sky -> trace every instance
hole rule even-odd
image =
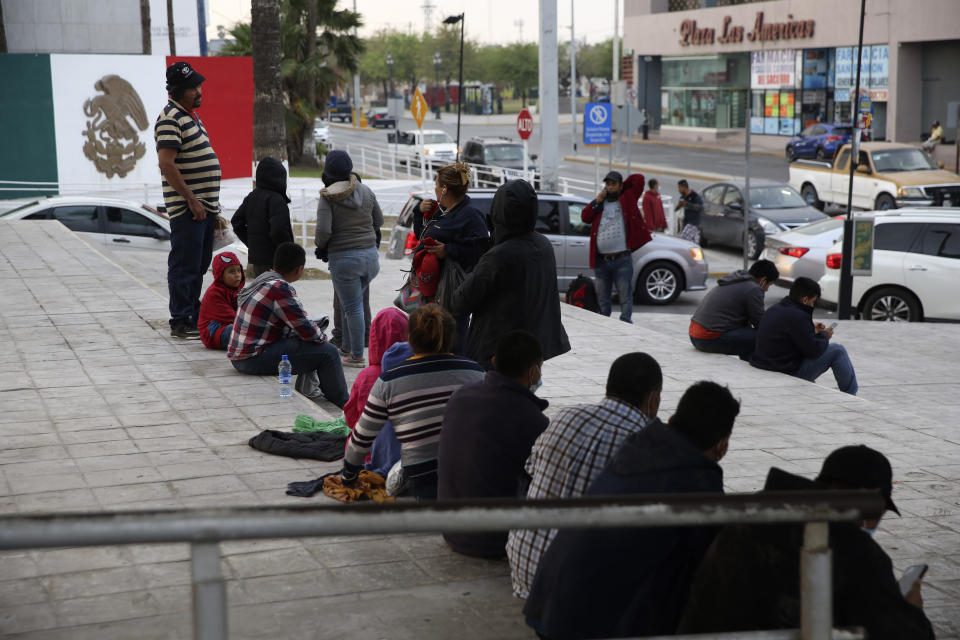
[[[436,26],[448,15],[465,13],[465,26],[467,37],[485,44],[505,44],[519,41],[534,42],[538,37],[539,0],[356,0],[357,11],[363,15],[365,26],[360,31],[360,36],[369,35],[380,29],[390,28],[418,33],[424,31],[425,17],[424,4],[428,2],[436,7],[432,10],[432,25]],[[571,1],[575,6],[575,29],[577,41],[596,43],[612,36],[614,28],[614,0],[557,0],[559,40],[570,41]],[[216,38],[217,24],[228,28],[237,22],[248,22],[250,18],[250,0],[207,0],[210,10],[209,38]],[[340,0],[338,8],[353,9],[354,0]],[[621,36],[623,0],[619,0],[621,16]]]

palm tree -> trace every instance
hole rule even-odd
[[[141,37],[142,43],[142,53],[149,56],[152,52],[151,20],[150,13],[150,0],[140,0]]]
[[[281,59],[280,0],[252,0],[251,7],[250,43],[253,60],[254,90],[253,123],[253,161],[258,162],[269,155],[281,161],[288,159],[285,149],[284,100],[280,75]]]
[[[313,123],[329,96],[343,80],[342,74],[356,71],[362,43],[352,35],[353,27],[361,25],[360,15],[350,11],[336,9],[336,0],[272,0],[269,4],[279,5],[279,43],[274,45],[273,51],[283,55],[272,78],[279,84],[282,78],[282,91],[278,88],[279,103],[286,108],[282,120],[286,126],[285,136],[281,134],[276,140],[286,140],[287,155],[294,164],[315,159],[312,153],[303,152],[311,144]],[[250,25],[238,24],[229,31],[235,41],[222,48],[219,55],[251,55],[253,48]],[[255,96],[255,124],[259,119],[256,103],[263,90],[257,74],[258,65],[255,54],[254,66]],[[253,0],[254,7],[268,0]],[[256,123],[253,144],[257,148]]]
[[[170,56],[176,56],[176,48],[174,22],[173,0],[166,0],[167,10],[167,16],[168,34],[170,50]]]

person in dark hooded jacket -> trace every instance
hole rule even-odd
[[[525,180],[511,180],[500,186],[493,199],[490,216],[493,224],[493,245],[481,258],[452,297],[452,313],[459,316],[472,314],[467,341],[466,355],[489,371],[498,340],[508,331],[521,328],[535,335],[541,343],[544,361],[570,351],[569,341],[561,321],[560,300],[557,286],[556,263],[553,247],[544,235],[534,231],[538,213],[538,202],[535,189]]]
[[[248,277],[254,278],[271,269],[273,258],[277,248],[282,242],[294,242],[288,204],[291,200],[286,196],[287,182],[287,174],[282,164],[272,157],[266,157],[257,165],[255,189],[248,194],[231,219],[232,227],[236,235],[248,248]]]
[[[718,530],[712,527],[658,527],[635,529],[560,529],[540,561],[524,611],[528,623],[544,638],[563,639],[629,637],[672,634],[683,611],[690,582],[699,563]],[[740,405],[727,388],[710,381],[699,381],[686,390],[668,424],[655,419],[642,430],[630,435],[585,493],[594,496],[681,493],[723,493],[723,472],[718,462],[725,454]]]
[[[799,628],[801,619],[800,560],[804,534],[803,525],[731,525],[724,528],[708,550],[693,580],[688,601],[677,632],[686,634]],[[891,559],[871,536],[877,520],[858,523],[836,522],[829,525],[829,543],[832,554],[832,610],[834,627],[864,627],[870,640],[934,640],[934,629],[924,613],[919,580],[903,595],[894,574]],[[770,469],[763,491],[809,491],[838,489],[876,489],[884,496],[887,510],[897,511],[891,497],[892,471],[889,462],[881,453],[862,445],[841,447],[828,456],[818,477],[812,480],[774,468]]]

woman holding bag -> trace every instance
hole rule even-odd
[[[484,214],[473,205],[467,193],[470,182],[470,167],[465,163],[460,162],[440,167],[435,180],[435,199],[424,199],[414,211],[413,227],[419,243],[413,254],[422,251],[439,260],[439,273],[443,272],[446,260],[452,260],[465,274],[471,271],[487,247],[489,236]],[[456,317],[457,328],[454,352],[462,355],[465,346],[470,315]]]

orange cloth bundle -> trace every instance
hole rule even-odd
[[[347,503],[368,499],[377,503],[394,502],[394,497],[387,495],[385,479],[377,473],[367,470],[361,470],[358,475],[357,482],[351,487],[343,486],[340,474],[333,474],[324,478],[323,485],[323,493],[336,500]]]

